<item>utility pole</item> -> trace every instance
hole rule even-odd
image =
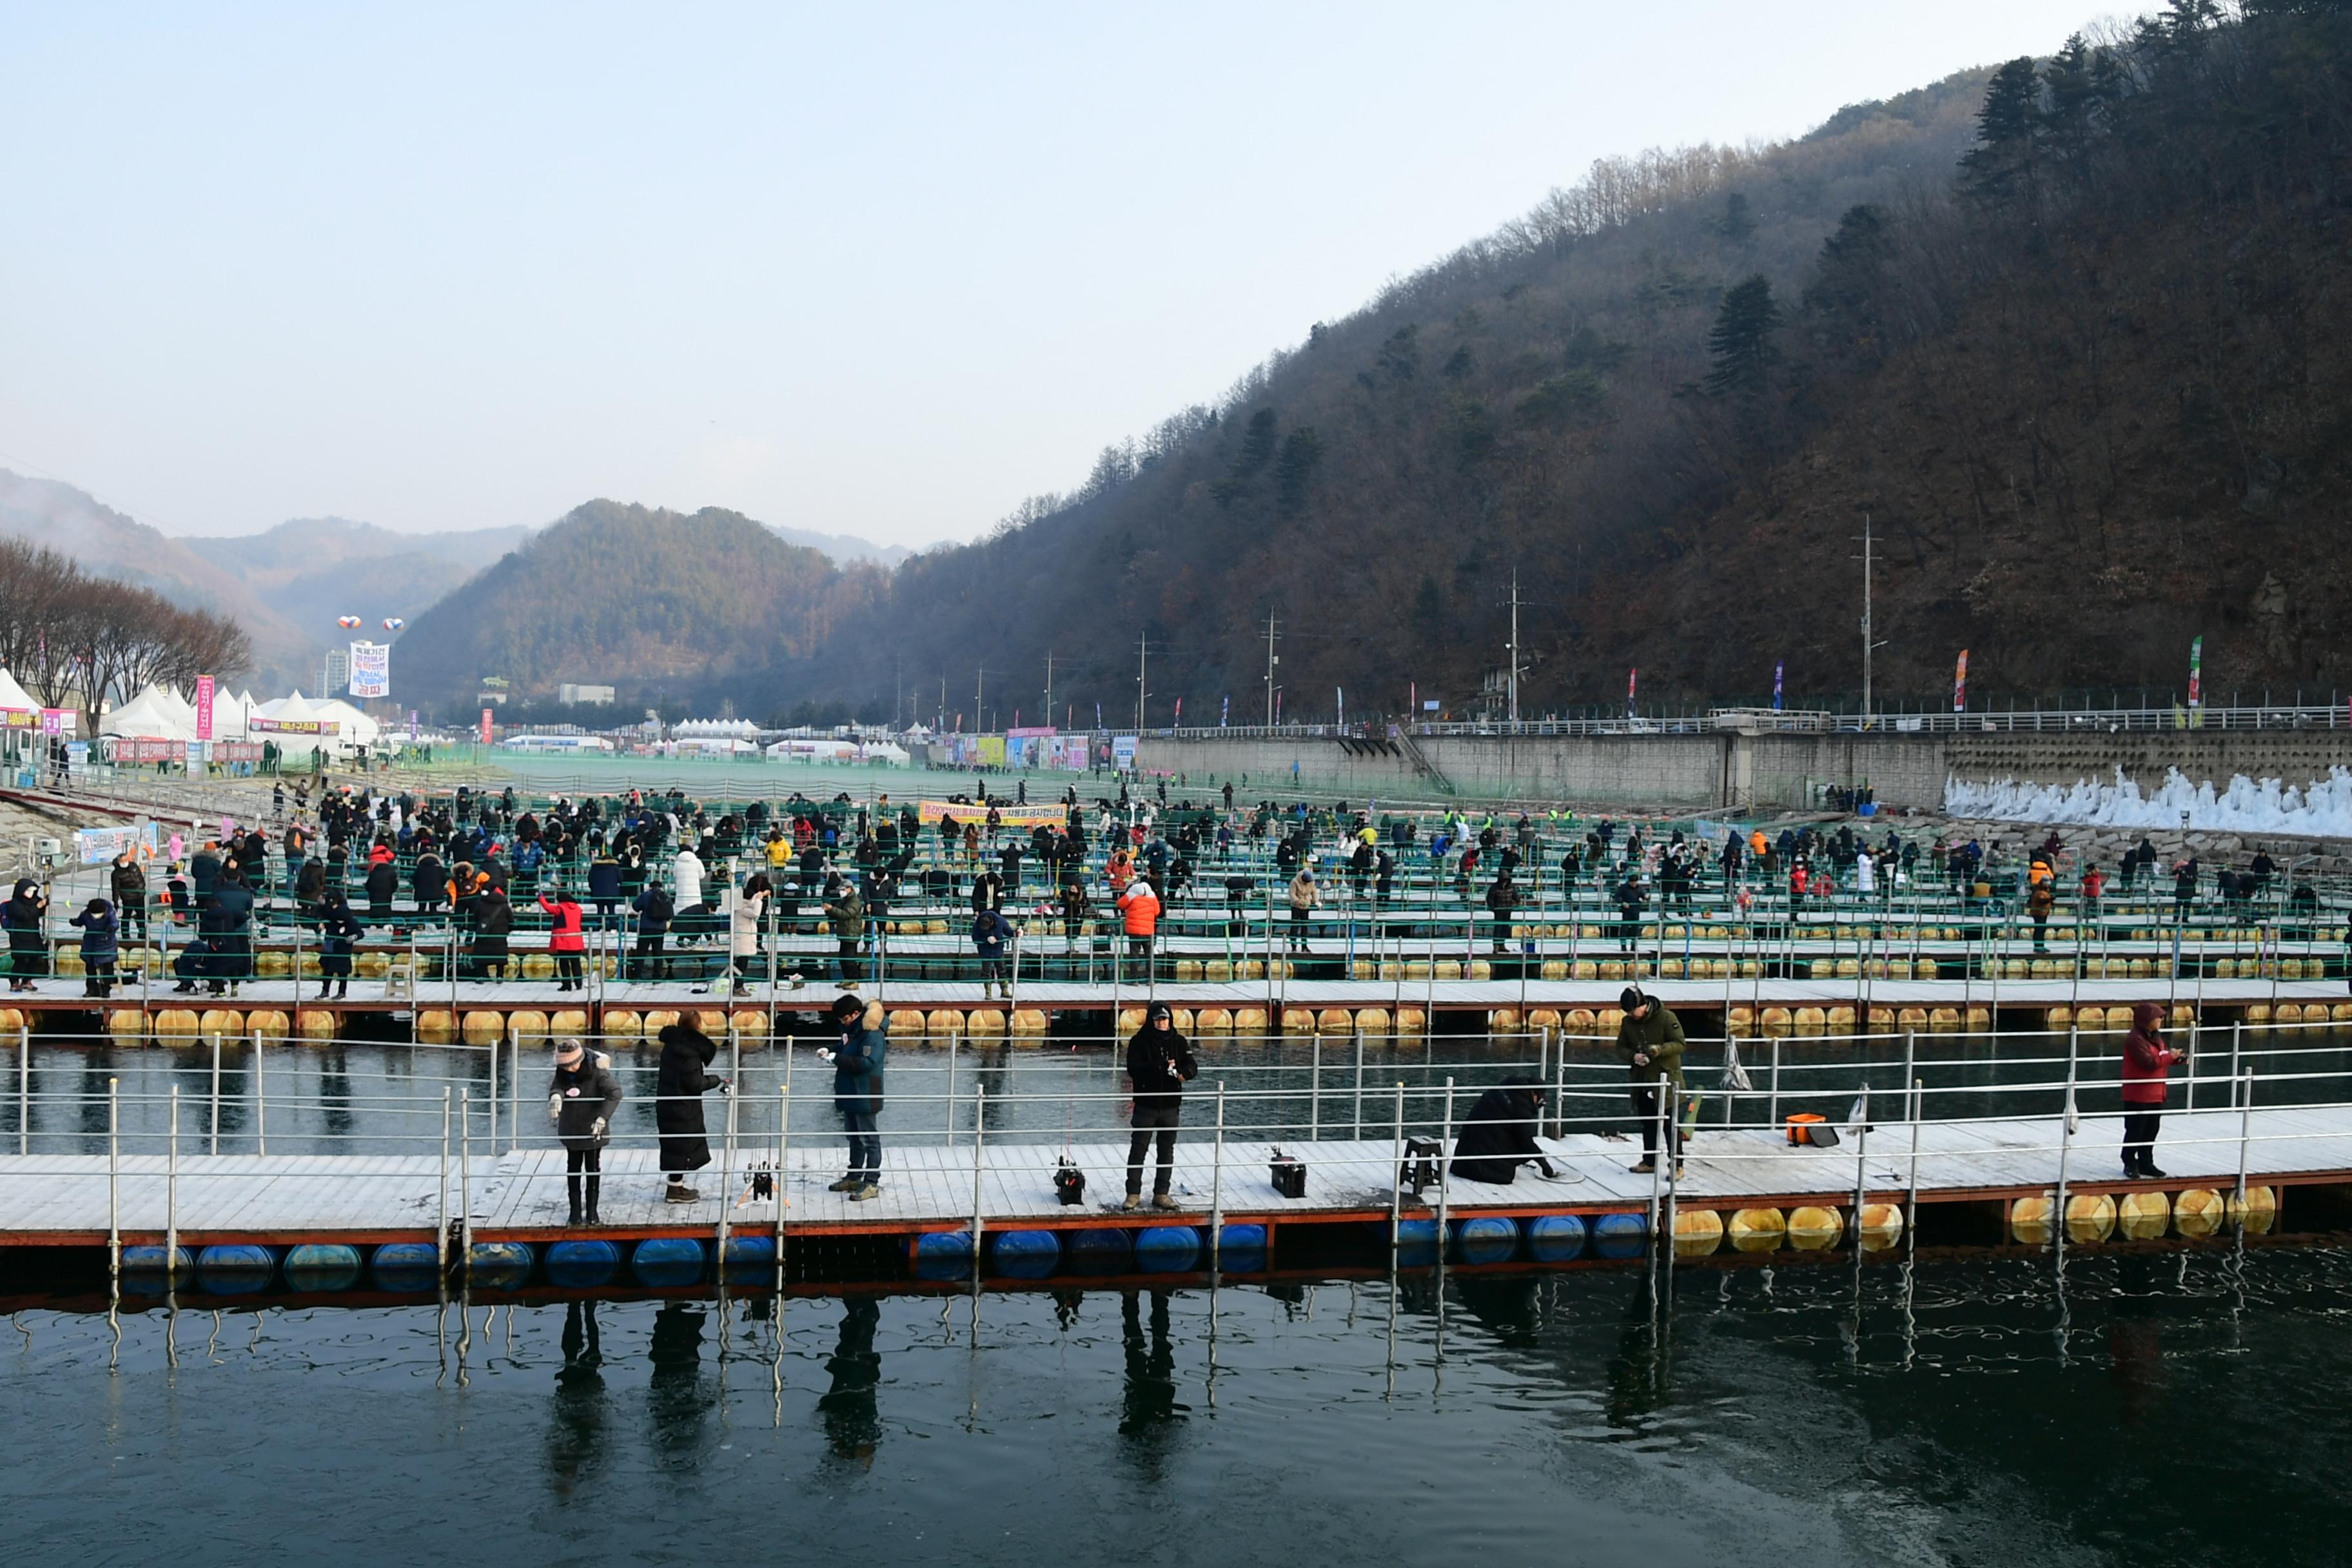
[[[1143,732],[1148,694],[1146,684],[1146,675],[1148,665],[1148,638],[1139,638],[1138,711],[1136,728],[1139,736]]]
[[[1265,723],[1270,729],[1275,721],[1275,671],[1279,660],[1275,651],[1276,636],[1276,621],[1274,614],[1270,609],[1266,634],[1267,647],[1267,658],[1265,679]]]
[[[1521,668],[1518,627],[1518,614],[1520,603],[1516,565],[1511,579],[1509,662],[1507,694],[1509,722],[1516,726],[1519,720],[1518,679]]]
[[[1864,516],[1865,531],[1860,541],[1865,545],[1862,555],[1864,582],[1860,627],[1862,639],[1863,663],[1863,716],[1866,725],[1873,713],[1873,670],[1874,647],[1883,645],[1873,641],[1873,537],[1868,512]]]
[[[1047,655],[1043,711],[1045,724],[1051,725],[1051,714],[1055,655],[1050,649]]]
[[[974,723],[974,732],[978,733],[985,728],[982,706],[985,670],[982,667],[976,669]]]

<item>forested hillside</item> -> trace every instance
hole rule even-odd
[[[688,515],[598,500],[576,509],[411,623],[396,647],[394,691],[424,706],[470,695],[481,678],[504,678],[520,696],[545,696],[564,681],[620,684],[633,700],[740,691],[744,672],[778,658],[805,658],[833,629],[839,599],[873,593],[881,573],[869,565],[841,571],[815,550],[785,543],[773,532],[742,515],[713,508]]]
[[[1275,356],[1215,408],[1192,408],[1104,458],[1076,494],[1038,500],[979,543],[916,557],[814,658],[780,657],[763,678],[771,704],[841,696],[872,715],[969,710],[978,666],[1009,710],[1033,706],[1053,653],[1057,706],[1132,720],[1139,641],[1153,647],[1150,721],[1261,711],[1267,615],[1279,618],[1286,717],[1328,717],[1344,685],[1351,713],[1402,710],[1410,681],[1457,709],[1506,655],[1509,574],[1520,575],[1527,709],[1622,700],[1628,667],[1641,666],[1644,696],[1763,694],[1783,658],[1791,692],[1836,696],[1860,685],[1858,543],[1865,511],[1885,540],[1879,586],[1880,692],[1934,700],[1965,646],[1980,689],[2178,684],[2198,632],[2216,684],[2352,685],[2337,636],[2352,580],[2335,562],[2345,458],[2343,171],[2352,26],[2336,3],[2248,5],[2244,16],[2192,2],[2123,35],[1844,110],[1801,142],[1756,152],[1706,148],[1605,163],[1527,216]]]

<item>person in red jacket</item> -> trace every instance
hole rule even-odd
[[[2121,1094],[2124,1113],[2122,1156],[2126,1179],[2156,1179],[2166,1175],[2153,1163],[2152,1152],[2168,1091],[2168,1071],[2179,1056],[2161,1037],[2162,1007],[2156,1003],[2141,1003],[2134,1008],[2133,1026],[2124,1044]]]
[[[550,949],[555,960],[559,977],[559,992],[583,989],[583,956],[584,952],[583,908],[567,894],[559,889],[552,900],[545,890],[539,895],[539,907],[551,918]]]

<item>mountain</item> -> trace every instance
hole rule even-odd
[[[858,536],[819,532],[770,524],[769,529],[787,542],[818,551],[841,564],[869,563],[892,568],[917,552],[902,546],[878,544]]]
[[[412,620],[394,655],[394,688],[407,700],[462,708],[484,678],[502,678],[520,700],[546,700],[563,681],[615,685],[624,703],[715,701],[730,692],[745,672],[780,658],[803,658],[830,633],[840,604],[869,595],[882,574],[868,563],[840,567],[816,550],[785,542],[775,531],[736,512],[712,508],[688,514],[599,500],[575,509]]]
[[[209,610],[234,618],[253,638],[257,680],[291,677],[305,668],[317,668],[308,640],[294,624],[255,596],[240,575],[152,527],[141,523],[70,485],[0,470],[0,532],[53,548],[92,572],[151,588],[180,606]]]
[[[2352,688],[2352,590],[2336,505],[2352,460],[2344,402],[2352,306],[2343,236],[2352,184],[2334,128],[2352,117],[2352,13],[2319,0],[2249,0],[2231,10],[2183,3],[2097,48],[2083,42],[1843,110],[1800,140],[1762,149],[1694,148],[1605,162],[1515,223],[1410,277],[1246,374],[1217,405],[1187,409],[1103,456],[1076,492],[1034,500],[982,540],[908,559],[808,658],[780,652],[745,692],[768,707],[839,700],[873,717],[964,710],[983,664],[1003,722],[1053,675],[1055,715],[1133,722],[1139,672],[1150,679],[1150,722],[1262,713],[1271,616],[1286,718],[1403,711],[1410,694],[1459,713],[1500,680],[1517,599],[1523,712],[1622,709],[1631,669],[1645,700],[1765,700],[1780,664],[1792,700],[1832,700],[1860,687],[1861,533],[1874,531],[1877,698],[1918,705],[1943,701],[1961,648],[1979,693],[2178,689],[2197,635],[2213,689]],[[887,626],[892,658],[876,658],[870,627]]]
[[[347,636],[334,623],[344,614],[359,615],[380,636],[380,620],[392,616],[413,619],[467,578],[527,541],[531,530],[517,526],[463,531],[408,534],[338,518],[293,520],[255,535],[185,538],[177,542],[240,579],[254,598],[322,647]]]

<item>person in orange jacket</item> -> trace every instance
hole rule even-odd
[[[1129,956],[1140,959],[1141,977],[1148,980],[1152,973],[1153,943],[1162,905],[1149,878],[1137,878],[1118,896],[1117,904],[1128,939]]]

